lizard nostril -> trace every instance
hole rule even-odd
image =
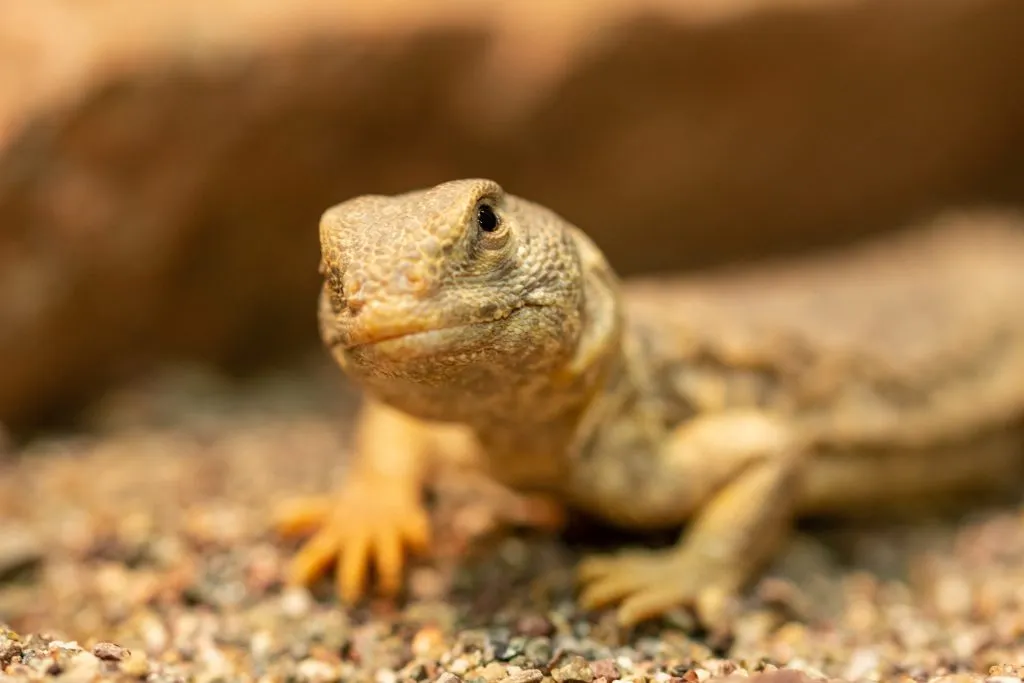
[[[347,308],[350,314],[355,315],[364,308],[365,301],[362,297],[351,297],[347,299],[346,298]]]
[[[330,269],[326,275],[326,285],[329,299],[332,310],[338,316],[347,309],[352,312],[355,312],[357,305],[353,297],[348,296],[345,289],[341,273],[336,269]]]
[[[344,290],[339,284],[339,290],[342,291],[345,306],[350,315],[356,315],[364,308],[368,300],[366,293],[359,280],[350,282],[348,288]]]
[[[332,311],[336,315],[342,314],[346,309],[350,308],[349,303],[344,296],[344,293],[332,287],[328,292],[328,297]]]

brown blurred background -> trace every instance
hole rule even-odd
[[[906,225],[948,204],[1024,199],[1024,4],[1017,0],[762,0],[591,0],[340,2],[299,0],[286,3],[35,0],[0,5],[0,422],[17,433],[67,418],[106,389],[169,361],[199,361],[236,374],[271,367],[316,350],[316,220],[325,207],[359,193],[402,191],[456,177],[493,176],[511,191],[548,204],[592,233],[622,273],[698,267],[835,244]]]

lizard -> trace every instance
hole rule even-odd
[[[995,211],[940,218],[922,228],[819,255],[704,271],[619,278],[593,239],[562,215],[485,179],[461,179],[401,194],[356,196],[324,211],[319,224],[321,288],[318,305],[319,330],[330,355],[363,393],[349,474],[336,492],[293,500],[275,512],[280,532],[310,534],[287,569],[290,582],[306,586],[336,564],[337,593],[348,604],[368,594],[374,568],[380,595],[393,596],[401,590],[408,554],[429,549],[432,532],[421,493],[439,461],[461,462],[511,490],[594,515],[612,525],[635,530],[681,528],[677,543],[667,548],[632,548],[583,556],[576,567],[579,605],[591,610],[615,607],[618,622],[628,626],[686,607],[711,623],[775,557],[802,514],[862,514],[1013,486],[1021,474],[1024,392],[1024,232],[1012,216]]]

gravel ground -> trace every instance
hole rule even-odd
[[[543,682],[687,681],[754,675],[765,683],[807,680],[1020,680],[1017,664],[1024,664],[1024,529],[1019,509],[978,512],[966,520],[870,529],[849,527],[801,532],[775,567],[748,594],[741,612],[724,631],[703,633],[684,611],[629,632],[616,628],[612,613],[585,614],[573,606],[573,561],[594,536],[544,537],[507,529],[469,487],[452,480],[437,497],[438,553],[412,569],[407,599],[396,606],[379,602],[346,612],[332,599],[328,582],[310,592],[282,587],[282,572],[297,543],[278,538],[267,528],[269,505],[288,496],[328,490],[342,473],[352,396],[341,387],[335,370],[315,364],[309,369],[236,388],[184,370],[113,395],[92,413],[87,431],[0,449],[0,680],[297,681],[428,681]]]

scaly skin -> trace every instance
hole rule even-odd
[[[675,548],[586,558],[579,568],[583,607],[618,605],[619,620],[628,625],[688,604],[711,623],[782,544],[796,514],[812,512],[866,514],[1012,485],[1021,470],[1019,423],[1024,403],[1024,232],[999,217],[980,216],[967,231],[942,224],[909,237],[815,261],[698,277],[638,281],[622,287],[599,250],[580,230],[543,206],[512,196],[491,180],[460,180],[400,196],[360,196],[325,211],[320,227],[324,283],[319,306],[320,332],[338,363],[369,397],[360,419],[353,470],[333,499],[302,500],[279,514],[282,530],[316,532],[292,563],[292,580],[307,584],[337,559],[338,592],[348,602],[363,596],[370,562],[376,564],[381,592],[394,595],[401,587],[406,551],[428,548],[430,532],[420,493],[437,457],[470,463],[541,510],[532,522],[553,527],[555,502],[582,508],[615,524],[639,529],[688,524]]]

